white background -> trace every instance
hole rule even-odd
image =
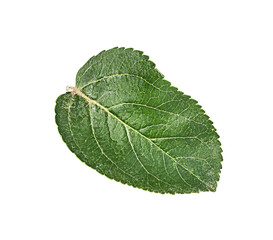
[[[1,143],[0,180],[0,239],[6,240],[13,239],[66,239],[188,239],[273,239],[272,228],[272,184],[273,156],[272,152],[273,118],[272,112],[273,48],[273,1],[218,1],[120,1],[56,1],[1,1],[0,6],[1,41],[0,48],[1,83],[0,88],[1,111],[0,138]],[[199,101],[214,123],[221,138],[224,159],[220,182],[216,192],[184,195],[161,195],[133,188],[108,179],[85,165],[72,154],[61,139],[54,118],[55,99],[64,92],[67,85],[74,85],[76,72],[90,57],[115,46],[131,47],[143,51],[156,63],[158,68],[172,84]]]

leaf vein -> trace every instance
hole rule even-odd
[[[103,149],[101,145],[99,143],[95,134],[94,128],[93,125],[92,115],[91,104],[89,104],[89,109],[90,125],[91,129],[95,140],[97,145],[99,148],[102,154],[114,165],[121,171],[127,175],[135,179],[135,177],[131,175],[118,166],[108,155],[107,156]]]
[[[156,89],[162,92],[172,92],[174,91],[169,91],[163,90],[159,88],[152,83],[148,81],[144,78],[140,76],[132,74],[126,73],[122,73],[118,74],[115,74],[107,76],[105,76],[101,78],[94,81],[90,82],[79,88],[79,90],[81,90],[90,85],[94,83],[101,82],[103,80],[110,78],[117,77],[128,76],[140,79],[147,83],[148,84],[152,86]]]
[[[160,181],[170,186],[171,186],[170,184],[158,178],[148,171],[144,165],[139,158],[135,150],[131,141],[131,139],[129,131],[127,127],[125,127],[128,139],[129,142],[132,149],[137,160],[145,171],[146,171],[146,173],[150,175],[159,181]]]
[[[182,115],[175,113],[160,109],[159,109],[155,107],[143,104],[133,103],[122,103],[115,105],[110,107],[110,108],[107,109],[110,110],[117,107],[125,105],[133,105],[145,107],[158,111],[170,114],[181,117],[188,121],[194,122],[194,123],[202,125],[206,127],[208,127],[204,124],[196,121],[191,118],[188,118]]]

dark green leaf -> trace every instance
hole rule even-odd
[[[204,191],[216,191],[222,160],[220,143],[216,131],[208,117],[197,103],[197,102],[170,85],[168,81],[164,80],[164,76],[155,68],[155,64],[146,57],[142,52],[123,48],[115,48],[103,52],[91,58],[78,72],[76,78],[76,87],[68,87],[68,92],[58,97],[56,105],[56,120],[60,134],[71,151],[76,154],[78,158],[94,169],[112,179],[141,189],[162,193],[188,193]]]

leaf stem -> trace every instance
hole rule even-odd
[[[70,86],[67,86],[66,89],[67,92],[71,92],[72,95],[75,95],[76,94],[85,99],[89,104],[94,103],[96,102],[92,100],[79,90],[78,88]]]
[[[72,96],[76,95],[75,94],[81,97],[87,101],[89,105],[93,104],[96,105],[105,111],[109,113],[110,113],[108,109],[100,104],[96,101],[92,99],[87,96],[77,88],[75,87],[67,86],[66,89],[67,92],[71,92]]]

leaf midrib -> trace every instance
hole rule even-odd
[[[70,91],[73,97],[75,94],[81,97],[89,103],[87,104],[93,104],[97,106],[113,117],[126,127],[129,128],[147,140],[153,145],[157,148],[164,154],[166,155],[171,159],[177,164],[181,166],[182,168],[188,172],[197,179],[203,184],[213,191],[214,189],[192,172],[183,165],[177,161],[176,160],[175,158],[170,155],[161,148],[150,139],[120,119],[114,114],[107,109],[109,108],[107,108],[96,101],[92,99],[87,96],[77,88],[75,87],[67,87],[67,91]]]

